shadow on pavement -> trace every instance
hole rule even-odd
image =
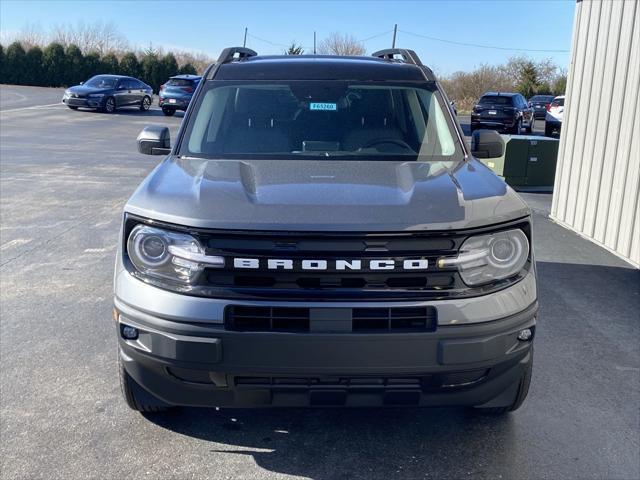
[[[460,455],[464,453],[466,465],[499,464],[503,469],[509,461],[509,451],[514,443],[514,431],[511,416],[490,416],[464,409],[440,409],[301,409],[241,410],[183,409],[149,419],[160,426],[181,434],[220,444],[210,450],[212,456],[220,453],[251,456],[258,466],[272,472],[320,479],[355,478],[423,478],[427,472],[451,472],[460,468]],[[482,439],[479,443],[478,432]]]
[[[79,108],[73,112],[85,114],[90,113],[103,115],[107,116],[112,115],[124,115],[128,116],[151,117],[171,118],[171,117],[165,116],[160,109],[152,108],[146,112],[141,110],[137,107],[123,107],[118,109],[114,112],[116,113],[110,114],[94,109]],[[178,110],[173,116],[173,117],[180,118],[184,116],[184,112]]]
[[[633,268],[538,261],[539,293],[541,308],[536,337],[536,358],[532,386],[528,399],[520,410],[510,415],[492,416],[462,408],[408,409],[206,409],[186,408],[147,418],[158,426],[187,436],[211,442],[211,461],[219,454],[251,456],[257,465],[271,472],[321,479],[359,478],[541,478],[553,469],[557,477],[598,478],[611,471],[608,456],[590,454],[608,444],[623,461],[616,466],[616,474],[634,473],[634,443],[624,440],[635,436],[638,386],[626,370],[614,370],[613,365],[639,367],[637,339],[640,333],[637,313],[640,308],[640,272]],[[597,411],[599,415],[584,415],[589,411]],[[554,466],[544,462],[552,457]],[[611,399],[606,392],[617,392]]]

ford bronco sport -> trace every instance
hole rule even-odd
[[[384,50],[367,57],[297,56],[259,56],[248,48],[229,48],[203,75],[172,148],[167,127],[147,126],[137,138],[140,153],[168,155],[142,183],[125,206],[115,276],[115,319],[118,334],[121,389],[130,408],[153,413],[174,406],[474,406],[497,414],[517,409],[526,398],[531,376],[537,304],[530,210],[517,194],[475,158],[501,156],[504,146],[496,131],[475,131],[471,151],[434,75],[411,50]]]

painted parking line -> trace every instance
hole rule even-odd
[[[27,110],[31,110],[45,108],[55,106],[63,106],[62,102],[59,102],[55,103],[42,105],[38,105],[26,107],[17,108],[4,110],[0,110],[0,114],[4,113],[20,111]]]

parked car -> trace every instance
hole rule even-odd
[[[535,95],[529,99],[529,103],[531,104],[534,109],[534,115],[536,119],[543,119],[546,115],[547,109],[551,103],[554,98],[554,95]]]
[[[479,100],[472,110],[471,119],[471,131],[481,128],[487,128],[500,130],[515,134],[521,134],[524,129],[528,134],[532,132],[535,123],[534,110],[520,93],[486,92]]]
[[[138,152],[166,156],[136,190],[125,206],[116,260],[114,318],[119,347],[119,371],[124,399],[132,409],[152,413],[174,406],[473,406],[496,414],[514,410],[525,400],[531,379],[536,319],[538,307],[532,240],[531,212],[525,201],[476,158],[499,158],[505,149],[500,135],[491,129],[474,132],[470,149],[433,73],[412,50],[386,49],[367,57],[293,56],[259,56],[251,49],[227,48],[205,74],[173,147],[167,126],[147,126],[138,137]]]
[[[160,87],[159,98],[159,104],[164,114],[168,116],[172,116],[178,110],[186,111],[196,88],[201,79],[201,76],[191,75],[178,75],[172,77],[164,84]]]
[[[85,82],[65,90],[62,101],[71,109],[75,110],[80,107],[96,109],[108,113],[114,113],[118,108],[136,106],[143,111],[148,111],[152,103],[153,91],[151,87],[138,79],[132,77],[116,75],[96,75]]]
[[[554,132],[560,133],[563,118],[565,95],[554,97],[546,113],[545,122],[545,136],[552,136]]]

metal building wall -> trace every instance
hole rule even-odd
[[[578,0],[575,13],[571,64],[568,77],[564,116],[560,142],[551,214],[552,219],[603,246],[629,261],[636,266],[640,266],[640,97],[640,0]]]

